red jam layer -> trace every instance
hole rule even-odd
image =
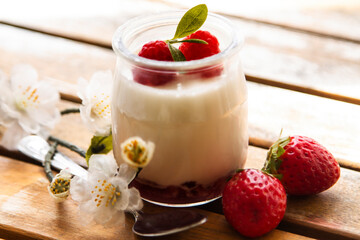
[[[184,183],[179,186],[168,186],[164,187],[150,181],[145,180],[137,178],[133,180],[130,186],[136,188],[140,191],[141,197],[147,200],[164,204],[192,204],[209,200],[217,198],[221,195],[227,181],[231,175],[218,179],[214,182],[210,184],[205,186],[197,183],[193,181],[189,181]]]

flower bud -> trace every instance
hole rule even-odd
[[[67,196],[68,198],[70,185],[71,178],[71,174],[65,169],[58,174],[54,177],[48,188],[50,194],[57,202],[61,202],[65,200],[66,200]]]
[[[144,167],[151,161],[153,154],[155,146],[154,143],[150,142],[146,142],[139,137],[133,137],[128,139],[121,144],[121,151],[122,157],[125,162],[126,163],[133,167],[138,168],[142,168]]]

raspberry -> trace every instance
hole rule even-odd
[[[151,86],[156,86],[163,85],[171,81],[175,78],[176,74],[170,71],[162,71],[161,69],[157,69],[137,67],[133,69],[133,75],[134,81],[144,85]],[[152,41],[145,44],[142,48],[138,55],[145,58],[162,61],[173,61],[173,59],[169,49],[167,45],[164,41],[156,40],[158,41]]]
[[[164,41],[156,40],[158,41],[152,41],[147,43],[143,46],[141,50],[138,54],[139,56],[150,59],[162,61],[173,61],[173,59],[169,49],[167,45]]]
[[[217,38],[207,31],[205,31],[199,30],[185,38],[186,39],[200,39],[205,41],[209,44],[193,43],[185,42],[180,45],[179,49],[184,55],[187,61],[200,59],[214,55],[220,52],[219,45]]]
[[[165,71],[157,69],[145,68],[137,67],[132,70],[133,74],[133,80],[137,82],[144,85],[151,86],[158,86],[163,85],[169,82],[174,80],[176,77],[176,73],[172,71]]]

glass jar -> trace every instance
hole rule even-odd
[[[228,20],[216,14],[210,14],[201,29],[209,31],[219,39],[221,53],[199,60],[176,62],[157,61],[143,58],[137,55],[143,45],[150,41],[171,39],[184,12],[171,12],[139,17],[128,21],[117,29],[113,39],[113,48],[117,56],[113,93],[112,110],[114,155],[118,163],[122,162],[119,145],[129,137],[138,136],[144,140],[155,143],[155,152],[151,161],[131,184],[140,191],[143,199],[160,205],[181,207],[203,204],[220,197],[226,181],[238,168],[242,168],[246,160],[248,143],[247,124],[247,93],[245,79],[240,60],[240,52],[242,40],[233,24]]]

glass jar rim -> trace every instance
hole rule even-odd
[[[232,38],[230,44],[218,54],[203,59],[188,61],[159,61],[141,57],[135,54],[128,49],[123,41],[123,34],[135,23],[148,22],[156,17],[157,20],[167,15],[176,18],[180,21],[181,17],[186,11],[172,11],[170,12],[166,12],[155,14],[150,14],[137,17],[130,19],[117,28],[113,37],[112,44],[113,49],[116,55],[120,55],[133,64],[142,67],[158,69],[168,69],[187,70],[200,68],[218,64],[225,58],[230,56],[240,50],[243,44],[244,40],[243,36],[241,36],[233,23],[226,18],[214,13],[208,13],[208,18],[219,21],[224,24],[225,24],[232,30],[231,35]],[[177,15],[180,15],[179,19]]]

